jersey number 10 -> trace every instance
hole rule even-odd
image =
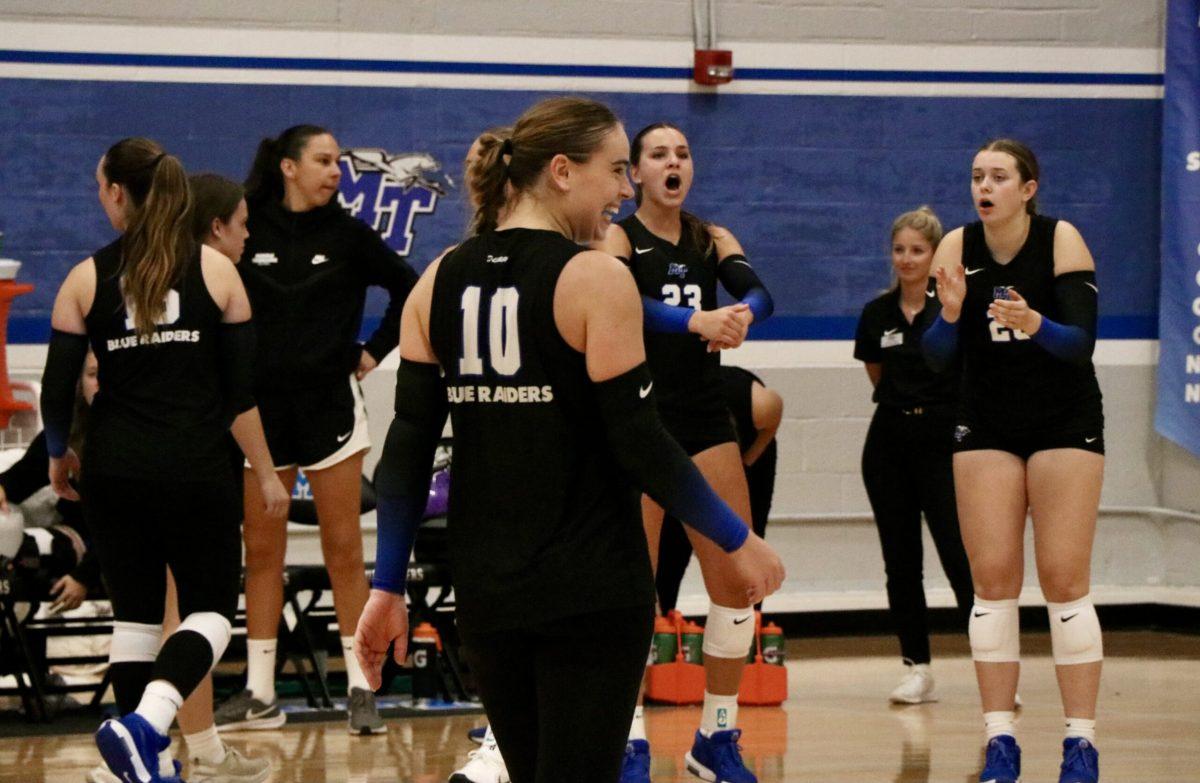
[[[494,371],[501,376],[514,376],[520,368],[521,362],[518,328],[518,309],[519,291],[514,287],[501,287],[492,294],[489,310],[488,327],[489,358]],[[484,368],[479,345],[479,324],[482,289],[478,286],[469,286],[463,292],[460,306],[462,311],[463,354],[459,362],[459,375],[482,375]]]

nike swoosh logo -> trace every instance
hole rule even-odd
[[[1090,438],[1085,438],[1085,442],[1088,443],[1092,443],[1099,439],[1097,438],[1099,437],[1094,437]]]
[[[747,616],[742,618],[733,620],[733,625],[738,625],[742,624],[752,618],[751,616]]]
[[[972,275],[978,272],[983,271],[984,268],[978,268],[974,269],[965,269],[965,275]]]
[[[930,290],[926,292],[926,296],[929,298],[935,298],[936,296],[936,291],[932,290]]]
[[[1060,621],[1064,623],[1067,622],[1077,616],[1078,612],[1067,616],[1060,617]]]
[[[635,252],[638,254],[642,254],[650,252],[654,248],[652,247],[648,248],[635,248]]]
[[[322,254],[318,254],[313,257],[311,262],[313,265],[317,265],[325,263],[330,260],[326,256]]]
[[[246,715],[246,720],[256,720],[265,716],[271,712],[274,708],[274,704],[260,711],[256,711],[251,708],[247,708]]]
[[[1095,285],[1091,283],[1085,282],[1085,284],[1095,292],[1098,294],[1098,287]]]
[[[337,436],[336,441],[339,443],[345,442],[351,435],[354,430],[348,432],[343,435]]]
[[[893,334],[897,332],[899,328],[894,328],[883,331],[883,336],[888,336]]]
[[[981,617],[986,616],[990,614],[990,612],[983,612],[975,611],[974,613],[974,617]]]
[[[651,391],[653,386],[653,382],[645,387],[639,387],[639,396],[641,399],[645,399]]]

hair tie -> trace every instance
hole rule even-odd
[[[501,149],[501,156],[505,155],[512,156],[514,152],[513,143],[511,137],[504,140]]]

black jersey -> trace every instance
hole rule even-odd
[[[678,244],[673,244],[651,232],[634,214],[620,221],[631,245],[629,264],[641,294],[671,305],[710,310],[717,309],[717,260],[715,246],[706,252],[695,244],[690,232],[684,231]],[[724,404],[721,398],[720,353],[707,351],[707,344],[697,335],[654,332],[646,329],[644,336],[648,366],[655,381],[655,392],[660,412],[669,425],[682,419],[701,417],[724,411]]]
[[[137,335],[122,292],[120,239],[94,254],[97,290],[85,323],[90,344],[97,357],[99,390],[93,401],[82,460],[91,474],[149,479],[168,478],[174,481],[230,479],[227,414],[220,379],[218,337],[222,316],[203,279],[199,247],[187,261],[167,297],[165,313],[153,335]]]
[[[297,214],[272,201],[251,204],[248,226],[250,234],[238,267],[253,308],[257,342],[256,387],[261,391],[284,391],[296,388],[324,388],[343,383],[359,364],[360,352],[357,340],[363,317],[367,288],[375,284],[387,289],[391,297],[381,324],[364,346],[379,361],[398,343],[400,314],[406,298],[417,278],[415,272],[366,224],[348,214],[334,200],[321,207]]]
[[[1030,307],[1048,318],[1062,322],[1054,294],[1054,268],[1053,245],[1057,219],[1033,215],[1026,241],[1015,257],[1006,264],[997,264],[986,244],[982,223],[976,222],[963,228],[962,262],[968,286],[958,332],[964,360],[963,400],[965,418],[980,418],[1014,432],[1040,429],[1044,424],[1100,411],[1101,395],[1092,362],[1080,366],[1056,358],[1021,331],[999,326],[986,312],[995,297],[1011,287],[1027,300]]]
[[[921,338],[941,310],[932,281],[926,292],[924,309],[910,323],[901,309],[899,288],[888,292],[869,302],[864,308],[858,323],[855,340],[854,358],[864,362],[881,364],[881,377],[873,392],[872,401],[884,406],[906,409],[918,407],[945,407],[951,411],[958,399],[960,379],[958,361],[942,372],[934,371],[926,362],[921,346]]]
[[[554,321],[554,293],[560,273],[569,260],[584,249],[555,232],[513,228],[470,238],[442,259],[434,285],[430,321],[431,344],[444,372],[455,439],[453,478],[448,512],[451,568],[454,575],[459,622],[476,632],[515,627],[604,609],[652,604],[654,595],[646,543],[640,520],[639,492],[608,449],[606,435],[583,356],[564,342]]]

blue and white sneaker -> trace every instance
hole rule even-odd
[[[1099,779],[1098,762],[1098,753],[1093,744],[1087,739],[1078,737],[1067,737],[1063,743],[1063,755],[1059,783],[1097,783]]]
[[[718,783],[757,783],[757,778],[745,765],[742,759],[738,742],[742,733],[740,729],[713,732],[710,736],[705,737],[701,731],[696,732],[693,747],[685,756],[685,765],[689,772],[703,780]]]
[[[979,778],[980,783],[1018,783],[1020,776],[1020,749],[1014,737],[1010,735],[1000,735],[988,741],[986,748],[986,762]]]
[[[159,753],[171,743],[169,737],[161,735],[141,716],[136,713],[131,713],[117,720],[110,719],[103,722],[95,734],[95,742],[105,762],[113,773],[124,783],[165,783],[159,773]]]
[[[479,727],[468,729],[467,736],[470,741],[479,744],[483,744],[487,732],[488,726],[487,725]]]
[[[622,769],[619,783],[651,783],[650,773],[651,759],[649,741],[640,739],[631,739],[627,743],[622,764]]]

